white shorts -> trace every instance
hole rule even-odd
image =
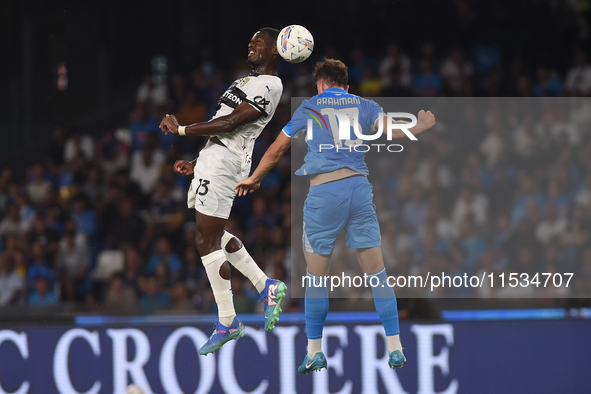
[[[235,185],[248,176],[248,171],[244,174],[242,162],[242,158],[232,152],[227,148],[208,141],[206,145],[201,151],[194,168],[194,178],[191,183],[188,193],[188,207],[193,208],[205,215],[227,219],[229,217],[235,196]]]

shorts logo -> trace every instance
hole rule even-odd
[[[200,201],[201,205],[203,205],[204,207],[204,202],[207,200],[203,199],[205,200],[197,199]]]

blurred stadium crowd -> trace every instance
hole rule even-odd
[[[219,97],[235,77],[248,73],[243,68],[230,71],[206,60],[189,74],[176,74],[161,82],[147,74],[137,89],[137,104],[127,119],[93,137],[83,131],[56,126],[45,156],[32,158],[23,178],[11,167],[0,169],[0,305],[82,305],[89,310],[117,312],[168,310],[211,313],[216,307],[194,245],[194,212],[186,208],[186,193],[190,179],[175,176],[171,165],[180,158],[193,159],[206,141],[161,134],[158,125],[165,113],[175,113],[181,125],[210,119]],[[501,112],[508,109],[493,101],[485,114],[469,108],[462,114],[467,126],[464,130],[439,129],[426,133],[419,146],[405,143],[405,151],[390,162],[378,161],[369,164],[382,228],[384,257],[390,274],[405,274],[438,268],[450,272],[493,270],[568,272],[576,267],[583,274],[575,278],[570,296],[576,296],[578,289],[591,286],[591,122],[591,101],[579,97],[568,112],[557,105],[515,120]],[[445,57],[438,57],[432,44],[425,43],[419,56],[410,58],[398,45],[390,44],[382,54],[365,54],[357,48],[348,57],[352,93],[373,97],[469,96],[591,96],[591,66],[582,51],[576,51],[564,76],[549,68],[540,67],[529,75],[516,63],[509,68],[501,66],[501,51],[494,45],[477,46],[468,51],[453,47]],[[286,156],[265,180],[260,190],[248,197],[236,199],[228,230],[239,237],[269,276],[284,280],[289,276],[292,223],[290,201],[292,167]],[[290,117],[290,97],[307,97],[315,94],[309,63],[282,66],[281,73],[285,91],[277,114],[256,143],[255,164]],[[232,280],[236,310],[240,313],[256,311],[258,294],[237,271]],[[335,251],[335,265],[346,252],[340,242]],[[328,51],[326,57],[339,56]]]

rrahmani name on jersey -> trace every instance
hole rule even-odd
[[[341,168],[348,168],[365,175],[369,174],[365,159],[365,151],[357,151],[353,149],[341,149],[363,142],[355,136],[353,129],[357,124],[362,134],[373,134],[376,130],[376,122],[378,118],[384,111],[376,102],[353,95],[340,88],[329,88],[322,93],[303,102],[294,113],[290,122],[283,128],[283,132],[290,138],[295,138],[307,131],[309,120],[314,130],[312,139],[307,139],[308,151],[304,160],[304,165],[296,171],[295,175],[308,175],[331,172]],[[350,128],[349,139],[341,140],[339,133],[339,118],[349,120]],[[326,149],[326,145],[334,147]]]

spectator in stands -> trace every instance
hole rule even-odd
[[[552,72],[546,68],[542,67],[537,70],[536,77],[537,75],[537,81],[534,85],[533,90],[533,94],[538,97],[547,96],[551,96],[555,97],[559,96],[562,90],[562,84],[559,79],[555,72]]]
[[[143,194],[146,196],[152,193],[161,174],[162,166],[164,163],[165,157],[163,151],[157,147],[156,135],[154,134],[148,136],[146,143],[141,149],[135,152],[132,157],[129,178],[138,184]]]
[[[91,207],[93,205],[98,203],[104,199],[107,193],[107,186],[102,177],[102,172],[100,167],[93,166],[88,169],[86,182],[82,185],[81,190],[83,196],[89,200],[85,202],[88,203],[87,208]]]
[[[310,97],[316,94],[316,90],[314,82],[312,78],[312,74],[309,68],[307,62],[297,67],[297,74],[294,79],[294,86],[293,97]]]
[[[97,143],[96,154],[97,162],[101,169],[105,171],[106,174],[115,174],[119,171],[127,168],[129,157],[129,149],[128,144],[117,139],[114,129],[110,126],[106,131],[102,137]]]
[[[52,186],[50,181],[46,179],[44,172],[43,166],[40,164],[35,164],[32,168],[29,175],[29,181],[26,188],[28,196],[33,203],[38,204],[42,202]]]
[[[138,279],[142,274],[144,270],[145,261],[138,251],[132,247],[127,247],[125,251],[125,259],[124,278],[126,285],[132,286],[136,290],[138,290]]]
[[[8,213],[6,217],[0,222],[0,237],[12,235],[16,235],[20,236],[28,231],[28,226],[27,222],[22,219],[20,214],[18,205],[14,203],[8,207]]]
[[[181,194],[176,192],[175,187],[172,181],[162,180],[158,182],[153,193],[151,194],[149,203],[147,210],[149,220],[155,223],[166,225],[172,228],[182,224],[183,216],[181,213],[179,216],[179,208],[182,208],[184,197],[186,196],[184,192],[181,199]]]
[[[233,296],[233,300],[235,307],[236,313],[254,313],[255,303],[245,292],[244,289],[244,283],[243,279],[237,276],[231,277],[231,285]]]
[[[125,197],[119,203],[119,211],[117,216],[113,221],[111,227],[110,225],[109,233],[113,235],[117,241],[121,244],[129,243],[134,246],[137,247],[144,233],[144,229],[145,225],[143,220],[137,211],[136,207],[132,199]]]
[[[78,131],[74,130],[66,141],[65,145],[64,156],[64,161],[67,162],[71,161],[77,157],[84,157],[87,161],[92,161],[94,157],[94,140],[87,134],[82,134]]]
[[[179,282],[174,285],[172,292],[173,303],[171,309],[177,312],[191,311],[195,311],[195,306],[191,300],[191,295],[189,290],[185,284],[181,282]]]
[[[29,293],[28,304],[34,306],[41,306],[54,305],[59,303],[56,293],[53,290],[53,273],[46,272],[43,270],[38,272],[34,279],[34,291]]]
[[[496,33],[492,31],[487,31],[485,36],[480,41],[474,45],[472,49],[474,61],[475,75],[478,80],[478,88],[483,94],[494,96],[500,89],[501,67],[501,52],[493,35]]]
[[[111,279],[111,281],[105,297],[105,306],[111,310],[118,311],[131,311],[136,306],[137,298],[134,289],[125,282],[125,276],[121,273],[116,273]]]
[[[472,96],[472,85],[471,80],[473,73],[473,67],[471,63],[466,61],[464,55],[460,49],[454,48],[442,64],[440,73],[447,92],[453,96]]]
[[[33,244],[38,241],[40,244],[44,245],[48,253],[54,255],[57,251],[57,244],[60,238],[60,235],[58,231],[48,226],[47,221],[44,215],[38,213],[36,216],[33,227],[28,233],[28,240],[29,244]]]
[[[90,251],[87,243],[84,238],[76,240],[76,233],[72,230],[67,230],[60,242],[56,265],[63,291],[63,298],[68,301],[83,300],[83,295],[84,287],[90,265]]]
[[[548,204],[546,207],[546,212],[545,219],[540,222],[536,228],[536,236],[539,241],[544,244],[555,238],[561,238],[566,234],[568,222],[564,216],[559,216],[557,210],[556,206],[552,204]]]
[[[388,44],[386,51],[386,55],[379,63],[379,72],[383,86],[388,87],[392,86],[394,83],[392,80],[392,71],[396,71],[397,83],[401,88],[406,89],[410,87],[412,80],[412,76],[411,61],[409,56],[401,52],[397,44]]]
[[[538,207],[544,207],[546,200],[543,194],[537,190],[537,187],[529,175],[521,171],[518,177],[518,190],[511,213],[511,218],[513,222],[517,222],[526,217],[527,215],[527,205],[531,202],[537,204]]]
[[[4,306],[17,304],[21,299],[24,293],[25,287],[25,282],[23,277],[18,272],[14,264],[14,261],[11,255],[0,253],[0,307]]]
[[[155,276],[151,275],[146,278],[145,292],[140,299],[140,305],[148,312],[166,308],[170,305],[170,297],[163,290],[160,286],[159,282]]]
[[[514,266],[514,271],[521,273],[526,273],[532,276],[542,267],[537,267],[535,262],[537,257],[534,252],[529,246],[523,245],[518,250],[516,262]]]
[[[142,82],[138,88],[136,95],[136,99],[138,103],[144,104],[149,106],[152,105],[158,106],[163,105],[168,101],[168,89],[166,84],[162,82],[155,83],[153,77],[149,74],[145,74]]]
[[[183,103],[180,109],[175,115],[180,123],[181,124],[191,124],[201,122],[207,120],[207,105],[203,101],[198,98],[198,96],[194,90],[191,89],[186,91],[184,95]]]
[[[35,287],[35,280],[37,276],[42,275],[51,280],[55,280],[54,274],[49,264],[44,246],[41,243],[37,242],[32,245],[31,260],[27,272],[27,280],[30,287]]]
[[[479,147],[480,151],[486,158],[486,166],[489,168],[493,168],[500,156],[504,145],[503,139],[505,135],[501,121],[497,116],[492,116],[489,125],[489,130]]]
[[[357,85],[361,83],[366,69],[370,67],[375,69],[377,66],[377,62],[373,58],[366,56],[362,49],[359,47],[355,47],[351,53],[352,61],[349,67],[348,72],[350,80],[350,83],[357,84]]]
[[[182,260],[177,254],[173,252],[170,242],[166,237],[160,237],[157,242],[156,251],[150,259],[146,267],[146,272],[149,274],[153,274],[156,270],[157,266],[161,264],[170,272],[171,281],[175,282],[179,280],[181,274],[182,264]]]
[[[469,186],[464,186],[460,191],[453,208],[452,217],[457,227],[469,216],[473,216],[475,223],[481,226],[487,224],[488,220],[488,200],[485,194],[478,192]]]
[[[405,228],[412,232],[416,232],[425,222],[427,217],[428,205],[425,201],[421,187],[417,184],[411,189],[411,199],[404,204],[402,211],[402,222],[405,226]]]
[[[132,145],[134,149],[142,149],[146,143],[150,134],[159,132],[159,123],[153,116],[149,114],[145,105],[140,103],[136,107],[131,115],[130,130],[132,134]]]
[[[74,199],[73,203],[73,207],[71,216],[76,225],[76,228],[90,240],[96,232],[96,225],[94,211],[91,209],[89,209],[89,203],[88,198],[84,195],[80,194]]]
[[[366,97],[375,97],[380,96],[383,88],[382,83],[375,71],[373,67],[366,67],[365,72],[364,70],[363,78],[359,86],[360,95]]]
[[[591,92],[591,65],[587,62],[585,54],[583,51],[579,50],[575,53],[574,60],[574,65],[567,73],[564,87],[566,95],[579,96],[588,96]]]
[[[10,185],[13,181],[13,176],[12,171],[9,167],[5,167],[0,170],[0,218],[4,217],[4,215],[11,199],[10,194]]]
[[[447,189],[452,187],[454,179],[451,169],[439,159],[437,155],[430,155],[421,161],[415,173],[415,180],[425,189],[433,189],[438,188]]]
[[[476,271],[478,261],[483,253],[485,253],[487,246],[485,239],[481,233],[481,228],[470,215],[461,222],[461,234],[459,244],[464,253],[465,257],[463,265],[464,269],[472,273]]]
[[[422,60],[419,64],[419,72],[414,77],[412,86],[414,95],[419,96],[438,96],[442,87],[441,77],[434,72],[432,63],[427,60]]]
[[[194,291],[207,284],[204,268],[201,263],[200,258],[194,246],[190,244],[186,248],[183,256],[183,260],[181,280],[185,283],[190,290]]]
[[[383,84],[383,88],[381,93],[383,97],[407,97],[412,95],[409,89],[401,84],[401,76],[399,71],[397,67],[392,67],[387,74],[386,82],[382,82]]]

